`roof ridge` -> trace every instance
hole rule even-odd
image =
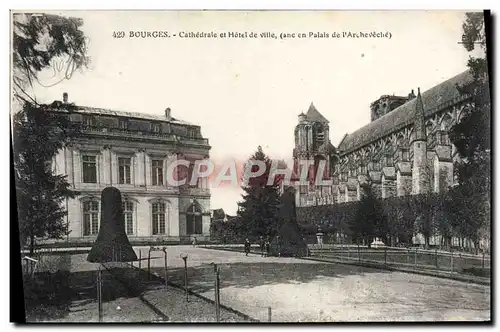
[[[199,126],[177,118],[173,117],[169,120],[159,115],[148,113],[143,113],[135,111],[118,110],[107,108],[98,107],[92,106],[79,105],[75,105],[77,111],[87,111],[91,112],[93,111],[98,114],[105,115],[121,116],[125,116],[133,118],[150,120],[155,121],[168,122],[183,125],[195,126]]]
[[[413,98],[404,104],[375,120],[359,128],[345,137],[338,146],[338,150],[345,154],[361,148],[361,147],[401,129],[401,126],[406,126],[413,121],[415,110],[414,104],[418,98]],[[470,79],[470,71],[466,70],[441,82],[423,92],[421,96],[425,105],[425,116],[428,116],[440,110],[440,106],[458,98],[453,94],[457,94],[456,85],[464,82]]]

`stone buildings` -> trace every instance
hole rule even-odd
[[[66,240],[77,242],[93,242],[98,232],[100,220],[100,193],[106,186],[113,186],[119,189],[122,194],[126,233],[132,243],[147,243],[161,241],[188,241],[194,235],[200,240],[210,234],[210,192],[207,178],[198,179],[197,184],[189,185],[194,160],[209,158],[209,141],[202,136],[200,127],[172,117],[170,108],[166,109],[164,116],[149,115],[141,113],[122,112],[98,108],[77,106],[77,111],[70,113],[71,120],[83,124],[83,132],[70,146],[61,150],[53,160],[53,168],[57,174],[65,174],[72,188],[80,193],[76,199],[69,199],[65,202],[68,213],[67,218],[70,232]],[[167,181],[167,169],[172,162],[181,159],[188,160],[190,165],[178,167],[172,170],[179,179],[187,178],[187,184],[180,186],[173,186]],[[56,103],[68,103],[68,95],[64,94],[62,102]]]
[[[418,90],[416,96],[413,90],[407,97],[384,95],[371,104],[371,122],[352,133],[346,134],[336,148],[329,141],[329,122],[311,105],[307,113],[299,115],[299,122],[295,129],[295,148],[292,154],[296,165],[302,161],[307,160],[314,164],[311,174],[316,174],[319,170],[317,166],[320,160],[325,160],[327,165],[323,177],[330,180],[334,183],[328,186],[319,186],[312,182],[300,184],[295,175],[296,199],[297,206],[307,206],[347,202],[361,199],[360,185],[369,180],[381,198],[429,192],[438,192],[446,189],[454,184],[453,161],[457,156],[455,150],[448,137],[448,131],[453,124],[459,121],[469,106],[468,97],[460,94],[456,86],[466,83],[471,77],[468,71],[453,77],[422,93]],[[297,168],[293,174],[298,174]]]

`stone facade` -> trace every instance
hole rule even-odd
[[[314,160],[319,157],[328,161],[328,177],[333,183],[329,188],[319,187],[312,180],[306,185],[302,184],[297,193],[297,206],[306,206],[347,202],[360,199],[359,186],[365,181],[369,181],[373,184],[376,194],[383,198],[446,190],[454,184],[453,169],[453,159],[457,158],[455,150],[448,137],[448,131],[471,107],[469,98],[459,93],[457,86],[471,79],[469,72],[464,72],[422,93],[414,94],[413,90],[407,97],[383,96],[370,105],[372,122],[350,134],[346,134],[336,148],[331,144],[328,135],[321,136],[317,143],[314,128],[318,126],[328,129],[328,121],[311,105],[309,113],[299,115],[299,122],[295,130],[294,160],[297,165],[306,160]],[[294,176],[295,186],[299,185],[297,176]],[[314,168],[309,174],[314,177]]]
[[[105,187],[113,186],[119,189],[122,193],[126,230],[131,243],[154,243],[158,241],[188,241],[195,236],[200,240],[208,238],[210,233],[210,193],[208,179],[203,177],[194,185],[189,184],[192,166],[168,168],[176,160],[188,160],[191,166],[196,160],[208,158],[210,147],[207,139],[202,137],[200,127],[171,117],[170,109],[165,110],[165,117],[137,113],[121,112],[79,106],[70,114],[71,120],[82,124],[83,132],[66,147],[59,151],[53,160],[53,168],[56,173],[66,175],[72,189],[80,193],[77,198],[66,200],[67,218],[70,232],[67,241],[78,242],[91,242],[95,240],[100,222],[100,193]],[[167,171],[172,172],[174,179],[187,179],[187,184],[174,187],[167,179]]]

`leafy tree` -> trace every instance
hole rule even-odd
[[[471,101],[461,121],[452,127],[450,131],[450,137],[457,150],[459,160],[455,162],[455,170],[460,186],[452,193],[463,200],[463,212],[461,217],[465,225],[457,225],[462,234],[476,239],[480,229],[488,229],[491,217],[489,211],[483,205],[484,201],[490,203],[491,179],[491,130],[491,109],[490,86],[488,71],[488,62],[486,56],[486,42],[484,14],[480,13],[467,13],[463,27],[463,45],[468,52],[479,51],[480,55],[475,57],[470,56],[468,65],[472,80],[465,84],[458,87],[461,94],[469,96]],[[456,211],[450,211],[456,219],[458,217]]]
[[[388,229],[387,224],[387,219],[383,211],[381,203],[377,198],[370,183],[366,183],[361,186],[362,193],[361,198],[357,207],[357,211],[355,217],[348,226],[351,232],[352,237],[359,244],[361,239],[365,240],[370,247],[373,236],[380,237],[387,242]]]
[[[270,174],[271,161],[264,153],[260,145],[257,150],[249,160],[245,167],[252,167],[252,172],[258,171],[258,166],[251,163],[253,161],[262,161],[266,166],[264,173],[260,176],[247,179],[246,184],[242,189],[246,192],[242,195],[243,201],[238,203],[239,208],[238,213],[238,234],[254,238],[261,236],[267,236],[274,237],[277,231],[280,198],[279,189],[279,178],[276,178],[271,185],[267,185]]]
[[[34,98],[26,91],[36,82],[43,86],[56,84],[65,79],[70,79],[75,71],[86,67],[91,62],[87,54],[87,40],[81,28],[83,19],[44,14],[26,14],[16,13],[13,18],[13,92],[15,97],[24,101],[28,100],[34,102]],[[39,81],[39,75],[43,70],[51,68],[54,74],[56,81],[48,83]]]
[[[83,33],[80,29],[83,23],[81,19],[41,14],[15,14],[13,21],[13,96],[18,104],[12,103],[13,144],[16,190],[16,196],[21,243],[23,246],[29,241],[31,255],[35,248],[35,237],[43,237],[60,238],[68,232],[64,217],[67,213],[62,204],[67,198],[73,197],[76,193],[70,190],[66,177],[52,173],[51,162],[57,151],[67,144],[79,131],[77,127],[71,123],[69,115],[75,106],[70,104],[54,103],[50,105],[36,103],[36,97],[29,92],[35,82],[40,84],[39,75],[43,70],[51,68],[56,72],[63,73],[63,77],[52,85],[63,79],[69,79],[74,71],[88,65],[90,59],[86,56],[87,42]]]

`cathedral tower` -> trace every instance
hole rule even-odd
[[[415,105],[414,132],[414,137],[412,141],[413,155],[412,184],[412,188],[413,194],[418,194],[427,193],[429,190],[429,177],[427,163],[427,139],[425,123],[424,107],[420,91],[420,89],[418,89],[417,99]]]
[[[325,194],[330,193],[332,188],[315,188],[315,180],[317,176],[322,176],[324,180],[330,178],[331,157],[335,150],[329,139],[329,121],[322,115],[318,111],[312,102],[306,114],[302,113],[298,116],[298,123],[295,129],[295,147],[293,152],[294,164],[294,172],[299,178],[301,173],[303,165],[307,162],[312,165],[309,169],[308,176],[309,184],[302,183],[300,187],[297,191],[299,197],[297,202],[298,206],[302,206],[313,203],[304,203],[304,200],[314,201],[314,204],[322,204],[317,200],[331,200],[331,197],[326,198]],[[321,172],[320,165],[322,162],[325,166],[322,174],[317,174]]]

